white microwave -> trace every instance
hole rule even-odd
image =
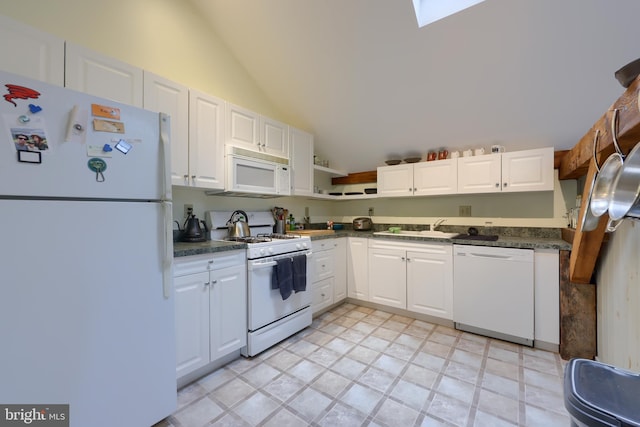
[[[291,173],[288,159],[229,145],[226,148],[226,167],[225,190],[214,194],[221,195],[265,197],[274,197],[291,195]]]

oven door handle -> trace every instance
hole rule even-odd
[[[248,264],[248,270],[255,270],[270,267],[276,266],[277,264],[277,260],[262,262],[258,261],[250,262]],[[304,253],[308,257],[306,258],[311,258],[313,254],[311,251]],[[277,258],[279,259],[285,258],[289,258],[292,256],[290,255],[286,255],[288,256],[283,256]]]

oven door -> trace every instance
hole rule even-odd
[[[283,255],[253,260],[248,260],[248,331],[254,331],[310,305],[312,300],[311,285],[311,251],[302,251]],[[292,293],[290,297],[283,301],[279,289],[271,289],[271,282],[272,270],[279,258],[288,258],[300,255],[307,255],[307,274],[306,291],[296,293]]]

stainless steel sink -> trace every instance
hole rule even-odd
[[[375,232],[372,234],[376,235],[399,236],[423,237],[428,238],[435,238],[450,239],[458,235],[460,233],[450,233],[439,231],[434,231],[426,230],[420,231],[402,230],[396,233],[387,231]]]

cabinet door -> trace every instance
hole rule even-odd
[[[348,240],[347,271],[347,284],[349,297],[365,301],[369,301],[368,264],[368,250],[366,238],[350,238]]]
[[[406,266],[405,251],[400,249],[369,248],[369,301],[382,304],[388,306],[406,309]]]
[[[246,266],[242,264],[237,266],[229,267],[211,272],[210,303],[211,360],[213,361],[245,346],[247,342],[247,289]]]
[[[487,155],[464,157],[458,158],[458,193],[476,193],[501,192],[501,154],[489,154]]]
[[[334,281],[332,277],[316,282],[312,284],[312,313],[314,314],[327,307],[331,305],[334,301],[333,294],[333,283]]]
[[[334,303],[344,300],[347,296],[347,238],[338,238],[333,239],[334,245],[334,290],[333,295],[334,299]]]
[[[209,271],[182,276],[174,277],[175,299],[176,354],[177,358],[176,374],[179,378],[209,363],[210,350],[209,345]]]
[[[144,108],[156,112],[162,112],[170,115],[171,168],[171,180],[173,185],[189,185],[189,164],[188,160],[189,142],[189,130],[188,126],[189,114],[189,93],[187,87],[149,72],[144,71]]]
[[[534,253],[534,341],[543,342],[550,344],[559,345],[560,337],[560,308],[559,304],[560,287],[559,289],[560,276],[559,251],[555,249],[536,249]]]
[[[67,42],[66,46],[65,67],[65,86],[71,89],[142,108],[143,104],[143,70],[118,60],[101,55],[89,49]]]
[[[267,117],[261,116],[260,119],[260,145],[262,149],[272,155],[289,158],[289,125]]]
[[[13,20],[4,16],[0,16],[0,40],[4,41],[0,45],[0,69],[12,73],[59,86],[64,86],[64,40],[47,33]]]
[[[414,195],[428,195],[451,194],[457,193],[457,159],[447,159],[434,161],[417,163],[413,165],[414,169],[413,173],[414,187],[415,188]]]
[[[314,180],[313,157],[314,148],[313,135],[295,128],[289,128],[291,167],[293,176],[292,179],[292,195],[313,195]]]
[[[224,189],[224,146],[223,142],[224,128],[224,113],[225,103],[222,99],[194,90],[190,90],[189,95],[189,169],[191,177],[191,186],[209,189]]]
[[[227,103],[225,119],[225,142],[234,145],[243,146],[256,151],[260,149],[259,140],[259,115],[256,113],[236,105]]]
[[[502,155],[502,192],[530,191],[552,191],[554,188],[554,150],[552,146],[546,148],[504,153]]]
[[[413,164],[402,164],[404,165],[386,166],[377,168],[377,181],[378,195],[387,197],[400,196],[409,196],[413,194]]]
[[[453,319],[453,269],[452,252],[450,246],[443,246],[442,249],[436,249],[430,253],[407,251],[407,310],[430,315],[449,320]]]

